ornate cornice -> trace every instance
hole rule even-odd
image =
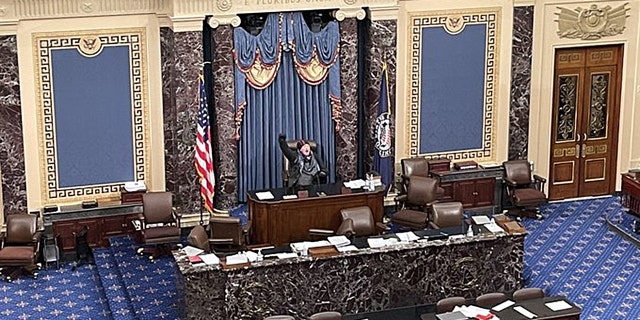
[[[158,16],[162,24],[173,28],[177,31],[186,30],[200,30],[204,18],[208,16],[215,17],[209,21],[211,25],[236,24],[238,14],[265,12],[278,12],[295,11],[303,9],[336,9],[337,19],[354,17],[362,20],[366,14],[362,8],[367,7],[372,11],[387,12],[385,18],[392,18],[393,13],[397,13],[398,2],[403,0],[328,0],[308,2],[307,0],[45,0],[0,0],[0,32],[15,28],[19,20],[28,20],[100,16],[144,14],[154,14]]]
[[[592,4],[587,8],[576,7],[572,9],[561,7],[557,7],[560,11],[556,13],[557,17],[558,29],[557,33],[560,38],[576,38],[584,40],[595,40],[606,37],[622,34],[625,28],[626,20],[629,16],[627,13],[630,9],[627,7],[629,3],[625,3],[615,8],[608,5],[599,8],[597,4]]]

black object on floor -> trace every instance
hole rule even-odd
[[[87,234],[89,230],[88,226],[84,226],[82,230],[78,233],[74,233],[75,239],[75,247],[77,259],[77,263],[72,269],[74,272],[76,268],[85,264],[95,264],[92,248],[89,245],[87,241]]]

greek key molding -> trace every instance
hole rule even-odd
[[[410,47],[408,59],[409,72],[407,81],[408,85],[408,94],[409,109],[407,113],[407,144],[405,148],[407,154],[411,156],[424,156],[429,159],[434,158],[448,158],[453,160],[472,159],[493,160],[495,156],[495,134],[496,130],[495,113],[495,99],[497,95],[498,77],[498,67],[496,59],[499,53],[499,24],[501,8],[494,8],[475,12],[463,11],[430,12],[414,13],[408,18],[409,22],[408,42]],[[485,24],[487,31],[485,62],[484,109],[483,124],[483,138],[481,148],[470,150],[458,150],[449,152],[426,154],[421,154],[419,150],[420,124],[421,61],[422,51],[421,43],[422,39],[422,27],[442,26],[449,34],[455,34],[461,32],[466,24]]]
[[[78,200],[93,199],[100,197],[110,197],[119,196],[123,182],[70,187],[60,187],[57,169],[57,158],[54,94],[52,79],[51,50],[75,48],[84,56],[94,56],[100,53],[103,46],[126,46],[129,50],[131,73],[131,109],[132,121],[131,125],[133,140],[133,164],[134,180],[139,181],[145,181],[150,184],[149,170],[146,158],[149,153],[147,139],[148,135],[148,102],[146,98],[147,79],[145,63],[146,51],[146,37],[145,28],[134,29],[64,33],[35,33],[33,37],[34,63],[37,70],[36,81],[38,116],[38,128],[40,151],[41,179],[44,183],[42,198],[44,204]]]

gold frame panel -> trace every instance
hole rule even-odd
[[[501,8],[497,7],[471,11],[467,10],[452,11],[419,12],[409,14],[408,33],[408,41],[409,47],[407,61],[410,70],[407,77],[408,89],[408,94],[407,131],[406,153],[410,156],[423,156],[429,159],[446,157],[453,160],[468,159],[474,159],[484,161],[496,161],[496,139],[495,135],[497,122],[497,111],[496,100],[498,96],[498,62],[500,42]],[[420,117],[421,59],[422,54],[421,41],[422,37],[421,32],[423,27],[442,26],[449,34],[456,34],[462,31],[466,24],[487,24],[487,30],[485,62],[484,105],[483,126],[483,140],[481,149],[456,150],[448,152],[423,154],[419,153]]]
[[[144,181],[150,186],[149,164],[146,160],[149,154],[149,131],[147,70],[145,61],[146,53],[146,28],[130,28],[128,29],[118,29],[72,32],[42,33],[34,33],[32,37],[36,87],[38,134],[41,181],[45,182],[42,191],[43,204],[98,199],[119,199],[121,187],[124,182],[59,188],[58,182],[56,137],[55,136],[55,107],[53,101],[53,89],[50,54],[52,49],[75,48],[84,56],[96,56],[104,46],[125,46],[129,47],[131,86],[131,100],[133,149],[133,161],[134,177],[136,181]]]

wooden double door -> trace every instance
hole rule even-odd
[[[549,182],[549,198],[553,200],[577,197],[610,194],[615,190],[618,128],[620,105],[623,45],[597,47],[558,49],[555,54],[555,71]]]

